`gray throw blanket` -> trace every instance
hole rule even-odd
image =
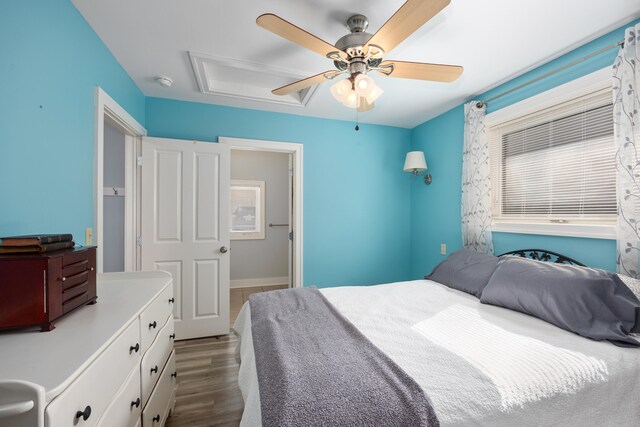
[[[306,426],[440,426],[437,417],[428,398],[413,379],[372,343],[352,324],[315,288],[303,288],[254,294],[250,296],[251,323],[260,395],[263,427]]]

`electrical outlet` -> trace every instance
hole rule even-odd
[[[87,227],[85,231],[85,245],[88,246],[92,244],[93,236],[93,230],[91,227]]]
[[[443,243],[442,242],[440,250],[441,254],[441,255],[445,255],[447,254],[446,245],[447,244]]]

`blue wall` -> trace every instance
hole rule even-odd
[[[72,232],[78,242],[84,243],[84,227],[93,226],[94,88],[98,84],[140,122],[144,122],[144,96],[72,4],[67,0],[2,0],[0,8],[0,164],[0,235],[55,232]]]
[[[436,264],[445,258],[440,252],[440,244],[446,244],[448,254],[462,247],[461,234],[461,219],[460,202],[461,198],[462,144],[464,128],[460,123],[463,118],[463,106],[459,106],[412,130],[412,150],[424,150],[429,172],[434,179],[428,187],[420,179],[412,183],[411,248],[411,272],[413,278],[420,278],[431,271]]]
[[[439,243],[446,243],[450,252],[460,247],[460,186],[463,131],[463,109],[461,105],[411,130],[365,124],[356,134],[353,123],[145,97],[69,0],[4,0],[0,6],[0,183],[0,235],[44,232],[71,231],[82,244],[85,227],[93,226],[94,86],[100,86],[149,130],[151,136],[214,141],[220,136],[299,142],[305,146],[305,284],[322,286],[375,284],[423,276],[441,259]],[[539,246],[562,252],[594,266],[614,269],[614,241],[495,233],[496,252],[527,246]],[[490,112],[610,64],[616,51],[612,51],[489,105]],[[484,99],[622,38],[621,28],[562,57],[475,98]],[[425,150],[434,181],[428,188],[401,171],[405,154],[410,149]]]
[[[461,196],[462,153],[464,130],[464,107],[460,105],[439,116],[424,123],[412,130],[412,150],[424,150],[433,178],[432,186],[426,187],[420,183],[414,183],[412,189],[412,230],[411,253],[411,277],[417,278],[429,273],[434,266],[444,258],[440,253],[440,244],[445,242],[449,253],[461,247],[460,203]],[[494,247],[496,254],[520,248],[537,247],[556,251],[565,254],[591,266],[615,271],[615,241],[611,240],[562,237],[507,233],[494,233]],[[617,49],[610,50],[582,63],[511,94],[489,103],[487,112],[492,112],[600,69],[611,65],[617,53]],[[623,38],[625,28],[634,25],[634,21],[564,55],[472,99],[484,100],[616,42]]]
[[[404,157],[410,147],[411,130],[392,127],[362,124],[359,132],[354,132],[354,123],[228,107],[147,97],[146,110],[146,126],[150,136],[209,141],[216,141],[219,136],[303,143],[304,147],[304,284],[320,286],[359,285],[375,284],[408,279],[410,270],[410,253],[411,177],[402,172]]]

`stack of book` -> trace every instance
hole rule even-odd
[[[5,253],[42,253],[65,249],[74,247],[73,236],[70,234],[44,234],[42,235],[31,235],[6,237],[0,238],[0,254]]]

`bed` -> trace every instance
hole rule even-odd
[[[560,425],[565,426],[638,426],[640,422],[640,350],[636,348],[622,348],[605,341],[594,341],[564,330],[534,317],[504,308],[480,303],[476,297],[429,280],[418,280],[363,287],[341,287],[320,289],[321,294],[375,346],[413,379],[429,398],[441,426],[464,426],[475,425],[498,426]],[[239,336],[238,354],[240,361],[239,384],[245,403],[241,426],[262,426],[260,393],[251,323],[251,306],[247,303],[242,309],[233,328]]]

